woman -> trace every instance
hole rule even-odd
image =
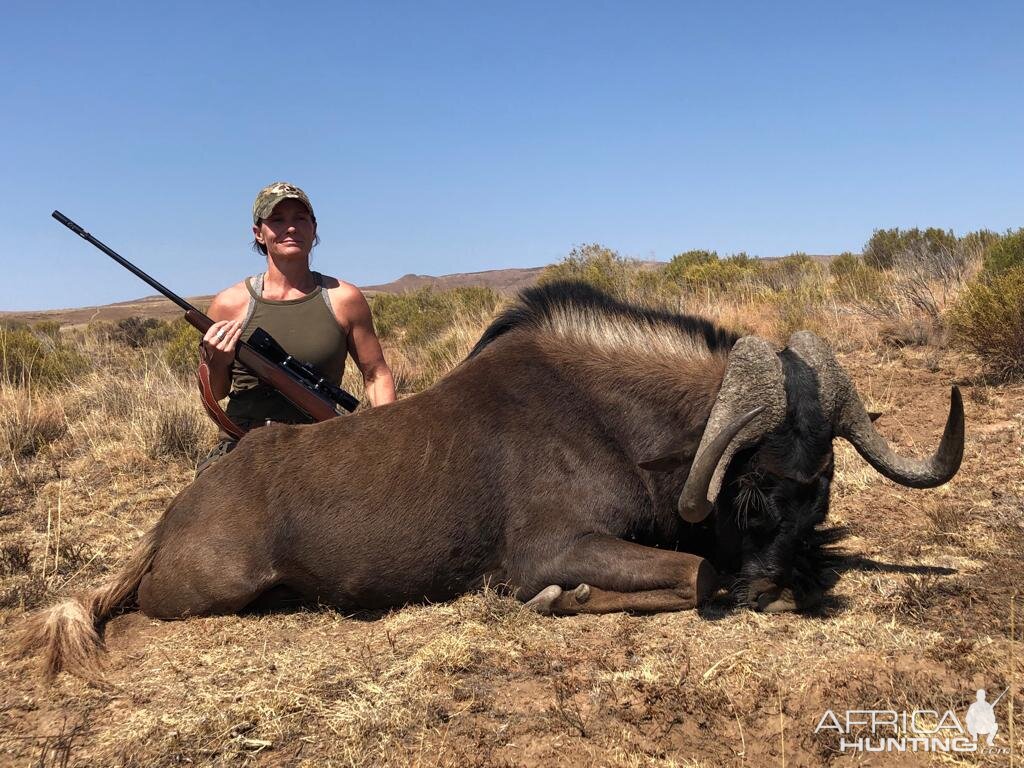
[[[309,260],[312,247],[318,243],[316,219],[309,199],[299,187],[279,181],[260,190],[253,205],[253,246],[267,257],[267,271],[238,283],[215,295],[207,313],[215,321],[203,338],[204,354],[209,367],[211,389],[218,400],[230,395],[226,412],[229,418],[243,428],[254,428],[272,422],[304,423],[310,420],[276,391],[262,384],[234,359],[238,340],[247,340],[256,327],[264,328],[291,355],[320,369],[331,382],[340,383],[347,356],[351,355],[363,377],[365,391],[373,407],[395,401],[394,381],[373,328],[370,307],[356,286],[310,270]],[[212,459],[232,449],[235,442],[225,439],[199,469],[205,468]]]

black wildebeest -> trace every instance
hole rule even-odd
[[[963,405],[955,387],[944,435],[935,456],[923,461],[896,456],[875,429],[851,382],[822,341],[807,332],[795,333],[781,353],[757,337],[739,338],[704,319],[625,305],[581,284],[559,283],[529,290],[491,324],[466,360],[435,386],[399,403],[309,426],[273,426],[257,430],[176,497],[121,573],[105,585],[36,616],[28,632],[28,647],[44,646],[51,672],[65,665],[90,669],[100,642],[95,628],[119,606],[135,601],[146,615],[168,619],[239,611],[270,591],[285,589],[348,610],[396,606],[411,601],[447,599],[491,581],[508,585],[530,607],[550,614],[691,609],[719,588],[719,571],[732,575],[731,588],[740,603],[768,611],[802,608],[821,592],[823,545],[815,527],[826,518],[833,469],[832,439],[843,436],[875,469],[904,486],[927,487],[943,484],[958,471],[963,449]],[[706,558],[685,550],[702,538],[711,542]]]

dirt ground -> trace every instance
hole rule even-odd
[[[0,764],[25,767],[90,765],[425,766],[634,766],[1011,765],[1024,765],[1023,721],[1010,739],[1010,703],[1021,718],[1024,600],[1016,601],[1016,659],[1011,661],[1011,599],[1021,584],[1024,532],[1024,385],[986,385],[974,365],[951,352],[890,349],[880,353],[854,352],[841,357],[871,408],[885,412],[878,427],[899,446],[923,456],[937,445],[954,381],[964,389],[968,440],[963,467],[951,484],[928,492],[897,487],[871,470],[846,443],[837,444],[837,476],[829,524],[848,526],[836,589],[819,611],[802,615],[762,615],[716,602],[697,613],[548,618],[526,613],[514,601],[486,591],[446,604],[408,607],[382,615],[346,616],[326,609],[160,623],[130,612],[107,624],[108,670],[105,685],[89,684],[63,674],[48,685],[32,659],[15,659],[9,651],[26,609],[96,583],[117,565],[191,475],[186,469],[130,458],[106,463],[35,466],[23,483],[3,489],[0,525],[5,560],[0,563],[0,681]],[[995,696],[1016,683],[996,707],[996,751],[983,754],[841,752],[836,730],[815,730],[827,710],[934,710],[920,719],[930,727],[949,708],[962,720],[979,687]],[[58,508],[66,536],[61,562],[49,562],[57,582],[41,597],[17,560],[21,550],[45,573]],[[861,725],[848,738],[868,734]]]

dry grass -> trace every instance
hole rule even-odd
[[[31,661],[0,654],[0,763],[16,765],[409,765],[814,766],[854,762],[838,754],[836,738],[812,732],[825,708],[954,708],[961,715],[977,686],[1000,692],[1016,674],[1020,709],[1021,642],[1014,671],[1009,665],[1009,605],[1024,554],[1024,385],[978,383],[976,364],[947,349],[880,346],[881,322],[865,320],[819,271],[811,284],[784,295],[748,285],[731,298],[707,289],[661,297],[663,303],[782,341],[791,329],[808,323],[832,341],[872,410],[884,411],[878,427],[905,450],[928,452],[938,439],[953,379],[967,388],[968,443],[962,471],[950,485],[931,491],[903,490],[876,474],[846,444],[839,444],[831,521],[850,527],[835,593],[814,615],[764,616],[715,603],[698,613],[543,618],[523,611],[518,603],[490,589],[441,605],[411,606],[382,615],[345,616],[329,610],[208,618],[163,624],[129,612],[108,624],[109,668],[106,685],[91,685],[65,675],[46,687]],[[190,385],[168,370],[160,347],[136,349],[80,330],[78,342],[92,369],[61,389],[44,395],[9,384],[0,389],[4,457],[0,473],[0,621],[4,651],[28,609],[95,585],[125,560],[133,545],[192,476],[196,452],[214,442]],[[470,347],[489,317],[459,314],[415,348],[387,341],[387,351],[402,393],[416,391],[454,367]],[[988,755],[960,763],[1005,764],[1005,757]],[[349,370],[344,385],[361,397],[359,383]],[[904,766],[933,762],[904,756]]]
[[[49,393],[42,395],[35,394],[29,389],[5,387],[0,390],[0,454],[6,460],[14,462],[32,457],[64,435],[67,430],[66,417],[59,398]]]

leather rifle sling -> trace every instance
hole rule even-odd
[[[242,428],[233,422],[220,407],[219,403],[212,391],[208,361],[208,352],[204,345],[200,344],[200,352],[201,358],[197,374],[202,403],[208,415],[223,431],[236,439],[240,439],[248,430]]]

